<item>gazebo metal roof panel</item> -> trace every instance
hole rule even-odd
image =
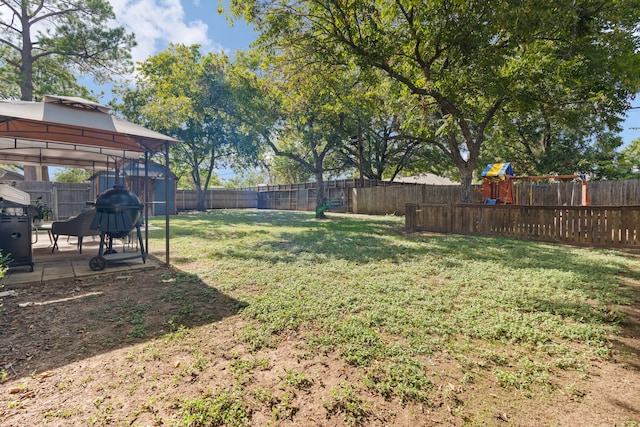
[[[167,143],[174,144],[180,141],[108,114],[109,108],[80,98],[47,96],[44,102],[10,101],[0,101],[0,161],[80,167],[94,167],[111,162],[116,158],[139,158],[145,151],[156,152]]]

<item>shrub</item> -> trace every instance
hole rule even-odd
[[[3,254],[1,250],[0,251],[0,278],[1,280],[4,276],[5,272],[7,271],[8,265],[10,262],[10,257]],[[2,285],[0,285],[1,289]]]

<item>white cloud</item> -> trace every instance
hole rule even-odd
[[[141,62],[165,48],[170,43],[178,43],[187,45],[198,44],[202,46],[204,51],[220,51],[222,47],[208,38],[208,25],[201,20],[185,22],[186,15],[180,0],[109,0],[115,12],[117,22],[129,31],[135,33],[137,45],[132,51],[132,57],[135,62]]]

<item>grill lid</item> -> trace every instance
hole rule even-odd
[[[110,213],[114,213],[126,210],[135,210],[140,211],[143,205],[135,194],[127,190],[122,185],[116,185],[110,189],[100,194],[97,199],[95,204],[97,212]]]
[[[143,207],[143,205],[135,194],[127,190],[123,186],[117,185],[112,188],[99,195],[95,203],[96,213],[90,228],[96,230],[113,235],[118,234],[120,236],[125,235],[133,229],[140,218]]]

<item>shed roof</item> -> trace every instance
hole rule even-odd
[[[22,174],[9,170],[0,167],[0,181],[22,181],[24,180],[24,176]]]

